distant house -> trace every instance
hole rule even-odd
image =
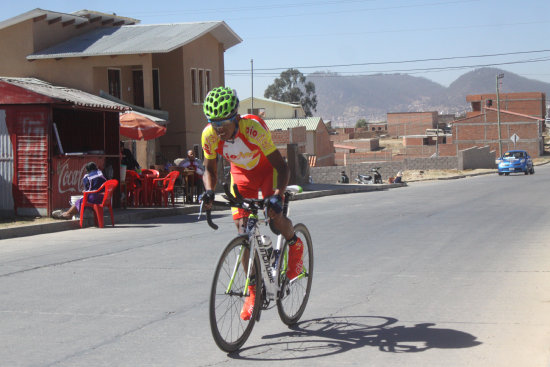
[[[544,125],[546,96],[540,92],[529,92],[525,93],[506,93],[499,96],[499,109],[497,109],[496,94],[468,95],[465,99],[471,103],[472,111],[468,112],[466,118],[454,121],[452,125],[453,142],[456,146],[456,151],[465,149],[475,146],[483,146],[487,145],[499,155],[507,150],[515,148],[527,150],[533,156],[540,156],[544,150],[542,133]],[[498,112],[500,108],[500,137],[503,152],[499,152],[499,135]],[[515,134],[518,140],[514,143],[511,139]]]
[[[277,138],[282,133],[288,137],[288,143],[297,143],[299,147],[299,151],[315,157],[315,166],[329,166],[334,165],[334,148],[333,143],[330,139],[329,132],[321,117],[306,117],[302,118],[278,119],[266,119],[265,121],[271,131],[276,144],[287,144],[282,140]],[[296,139],[296,134],[299,134],[305,127],[305,138],[301,142]],[[302,130],[296,130],[294,129],[302,127]]]
[[[257,115],[265,119],[282,119],[301,118],[305,118],[306,115],[301,104],[296,104],[283,102],[270,99],[256,97],[252,98],[251,97],[240,101],[239,110],[238,109],[240,115],[249,114]]]
[[[152,142],[138,142],[138,161],[148,166],[161,158],[169,160],[183,156],[186,150],[200,143],[200,135],[206,122],[202,110],[203,99],[211,87],[224,85],[224,51],[243,41],[224,21],[147,25],[140,25],[138,20],[126,17],[85,10],[70,14],[42,9],[35,9],[12,18],[0,22],[0,48],[2,52],[0,75],[14,77],[35,77],[54,84],[78,89],[96,95],[103,91],[125,102],[152,110],[162,110],[168,112],[167,134]]]
[[[408,135],[418,135],[425,134],[426,129],[436,128],[438,121],[438,111],[431,111],[429,112],[409,112],[387,113],[387,130],[390,135],[398,137]]]

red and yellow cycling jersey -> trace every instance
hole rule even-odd
[[[238,130],[233,141],[224,141],[219,138],[211,124],[208,124],[202,133],[202,137],[201,141],[206,159],[215,159],[218,153],[231,163],[231,173],[241,173],[246,174],[246,171],[262,171],[272,166],[266,157],[277,149],[271,138],[271,134],[265,123],[260,117],[252,115],[243,115],[238,123]]]
[[[264,197],[272,195],[277,182],[277,174],[267,157],[277,149],[271,138],[271,134],[264,121],[256,115],[245,115],[238,121],[238,129],[232,141],[224,141],[219,138],[214,129],[210,124],[203,130],[201,142],[204,153],[206,159],[215,159],[218,153],[231,163],[231,191],[233,191],[233,184],[237,185],[241,196],[248,198],[257,198],[260,190]],[[240,208],[232,208],[233,219],[248,217],[249,212]]]

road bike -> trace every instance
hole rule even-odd
[[[302,272],[293,279],[287,279],[288,253],[288,244],[282,235],[278,234],[276,246],[270,246],[271,240],[268,236],[261,234],[260,224],[268,224],[269,220],[266,214],[266,206],[263,199],[245,199],[238,192],[236,184],[233,188],[235,195],[230,193],[227,185],[224,185],[226,201],[213,201],[214,206],[242,208],[250,212],[247,223],[246,233],[238,236],[231,240],[222,252],[216,267],[211,288],[209,308],[209,316],[212,335],[218,347],[227,353],[237,351],[247,340],[256,322],[260,320],[261,311],[273,308],[275,303],[281,320],[289,326],[298,322],[306,307],[311,290],[313,270],[313,250],[311,236],[306,226],[302,223],[294,225],[294,230],[304,245]],[[251,283],[251,274],[256,277],[256,296],[252,314],[250,320],[246,321],[240,318],[241,309],[248,294],[248,287]],[[283,202],[283,214],[288,217],[290,198],[302,190],[298,185],[287,186]],[[219,228],[212,220],[211,211],[206,211],[208,225],[214,229]],[[263,211],[263,219],[258,216]]]

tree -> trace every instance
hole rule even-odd
[[[279,101],[290,103],[300,103],[305,111],[306,116],[313,116],[312,112],[316,111],[317,101],[317,97],[315,91],[315,86],[313,82],[306,82],[306,78],[299,70],[291,68],[281,73],[280,78],[276,78],[273,84],[268,86],[264,93],[264,97]]]
[[[362,118],[363,119],[359,119],[356,123],[355,127],[358,128],[362,128],[367,126],[367,122],[366,119]]]

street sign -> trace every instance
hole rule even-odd
[[[520,139],[518,135],[514,133],[510,138],[510,141],[511,139],[514,143],[515,145],[516,143],[519,139]]]

